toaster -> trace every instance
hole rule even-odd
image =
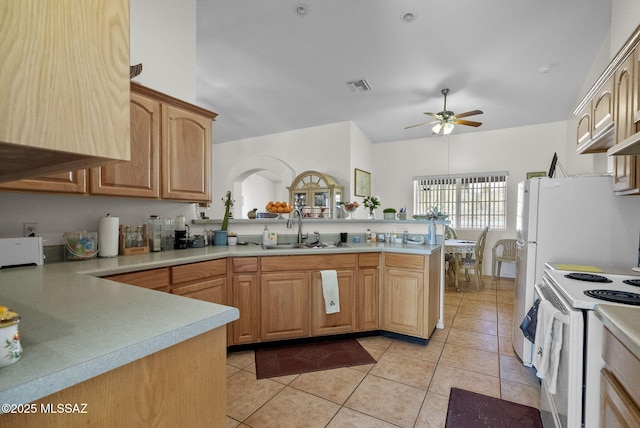
[[[43,264],[44,260],[43,249],[43,241],[42,237],[21,237],[17,238],[0,238],[0,267],[35,264],[39,266]]]

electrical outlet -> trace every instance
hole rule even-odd
[[[23,223],[23,236],[28,237],[34,237],[39,236],[39,224],[37,223]]]

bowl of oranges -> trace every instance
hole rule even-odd
[[[282,214],[288,214],[293,210],[293,206],[289,205],[287,202],[281,201],[275,201],[277,202],[270,201],[265,207],[266,211],[274,214],[278,214],[278,218],[282,218]]]

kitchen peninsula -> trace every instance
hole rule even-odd
[[[40,416],[47,426],[55,426],[69,416],[77,417],[73,421],[99,423],[121,417],[126,420],[154,421],[161,418],[181,417],[197,426],[201,406],[186,399],[201,394],[210,404],[205,417],[215,417],[215,411],[224,416],[225,391],[226,324],[242,318],[243,309],[209,303],[112,281],[103,277],[226,260],[228,284],[227,305],[236,306],[233,291],[234,260],[242,271],[259,259],[263,276],[273,278],[274,266],[281,262],[298,276],[308,275],[310,286],[315,283],[313,270],[304,270],[303,260],[353,260],[353,285],[368,284],[367,296],[374,298],[376,305],[370,314],[381,322],[356,326],[357,331],[384,329],[425,339],[432,333],[439,315],[440,287],[440,245],[349,243],[348,247],[289,249],[265,249],[257,245],[208,247],[169,251],[122,257],[46,264],[40,267],[19,267],[0,270],[0,302],[19,313],[24,354],[19,362],[1,370],[0,402],[21,405],[34,402],[38,406],[61,402],[88,403],[88,415],[0,414],[1,426],[24,425]],[[409,310],[403,301],[420,297],[422,302],[411,301],[415,310]],[[181,387],[192,390],[195,383],[200,393],[180,392]],[[360,281],[355,274],[374,274]],[[110,405],[120,408],[116,415]],[[258,283],[262,291],[266,282]],[[328,334],[321,329],[317,334]]]

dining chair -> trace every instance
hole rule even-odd
[[[482,278],[483,255],[487,232],[489,227],[485,227],[477,239],[473,256],[462,258],[460,269],[464,269],[467,282],[470,282],[469,270],[473,270],[474,272],[476,286],[476,290],[479,291],[480,285],[483,285]]]
[[[446,275],[447,281],[451,286],[455,278],[454,263],[455,254],[451,253],[445,253]],[[446,240],[453,239],[457,239],[457,235],[454,229],[445,224],[444,229],[445,233],[444,239]]]
[[[516,259],[516,239],[503,239],[496,241],[492,249],[492,281],[497,273],[498,280],[500,277],[501,266],[502,262],[511,263],[515,263]]]

